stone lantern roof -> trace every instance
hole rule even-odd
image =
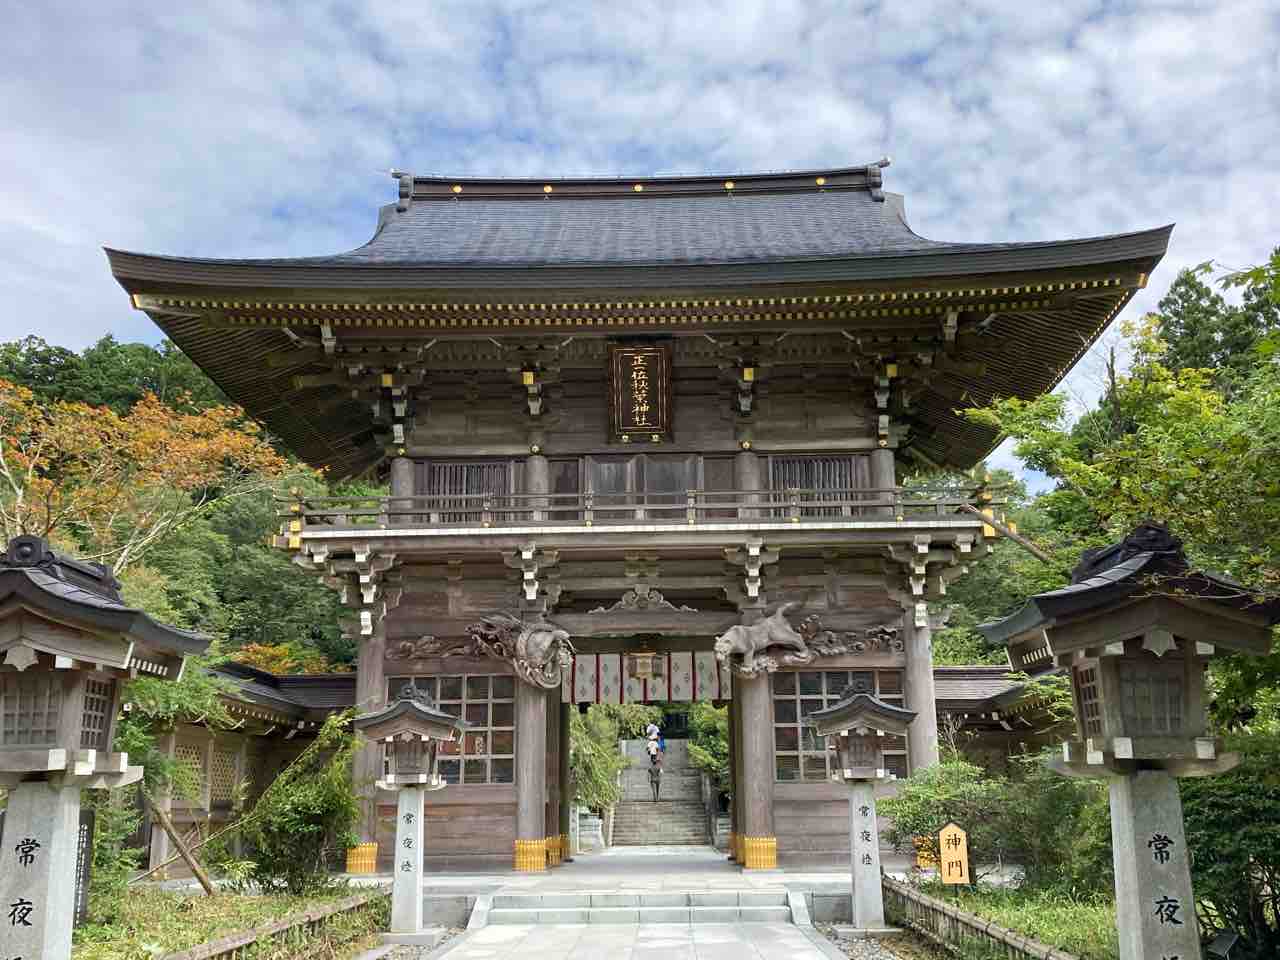
[[[119,583],[108,566],[77,560],[54,551],[44,539],[26,534],[11,540],[0,557],[0,624],[12,622],[28,613],[48,622],[77,629],[26,629],[20,624],[12,633],[0,627],[0,662],[16,665],[32,663],[39,653],[57,658],[176,679],[185,657],[206,651],[210,638],[156,621],[146,613],[123,602]],[[113,640],[103,640],[101,634],[111,635]]]
[[[1260,595],[1225,576],[1191,569],[1180,540],[1163,525],[1146,520],[1115,545],[1086,551],[1073,571],[1070,585],[1030,597],[1019,611],[1003,619],[982,624],[977,628],[990,643],[1007,645],[1012,668],[1035,675],[1056,669],[1056,660],[1083,648],[1101,645],[1142,631],[1145,611],[1175,605],[1182,608],[1177,615],[1201,641],[1226,650],[1262,654],[1269,648],[1271,626],[1280,620],[1280,598]],[[1105,611],[1116,613],[1124,609],[1126,616],[1112,615],[1104,629],[1097,616]],[[1055,635],[1050,645],[1047,631]]]

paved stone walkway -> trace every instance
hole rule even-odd
[[[811,941],[800,928],[789,924],[759,923],[709,924],[566,924],[527,926],[491,926],[472,932],[438,960],[498,960],[515,957],[521,960],[825,960],[843,955],[836,949],[826,950]]]

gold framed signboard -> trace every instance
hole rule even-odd
[[[672,418],[671,349],[668,343],[649,343],[634,345],[610,344],[609,352],[610,439],[619,442],[659,443],[672,437]]]

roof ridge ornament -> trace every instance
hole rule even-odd
[[[398,212],[404,212],[408,210],[412,202],[415,177],[412,173],[393,168],[389,172],[392,177],[398,180],[398,197],[396,208]]]
[[[1079,562],[1072,571],[1071,581],[1074,585],[1108,570],[1142,553],[1158,554],[1171,568],[1184,572],[1188,567],[1182,541],[1171,533],[1167,525],[1150,519],[1141,522],[1119,542],[1103,547],[1089,549],[1084,551]]]

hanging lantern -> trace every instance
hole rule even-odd
[[[627,654],[627,662],[628,678],[638,680],[648,680],[661,679],[664,675],[665,657],[651,650],[646,649]]]

